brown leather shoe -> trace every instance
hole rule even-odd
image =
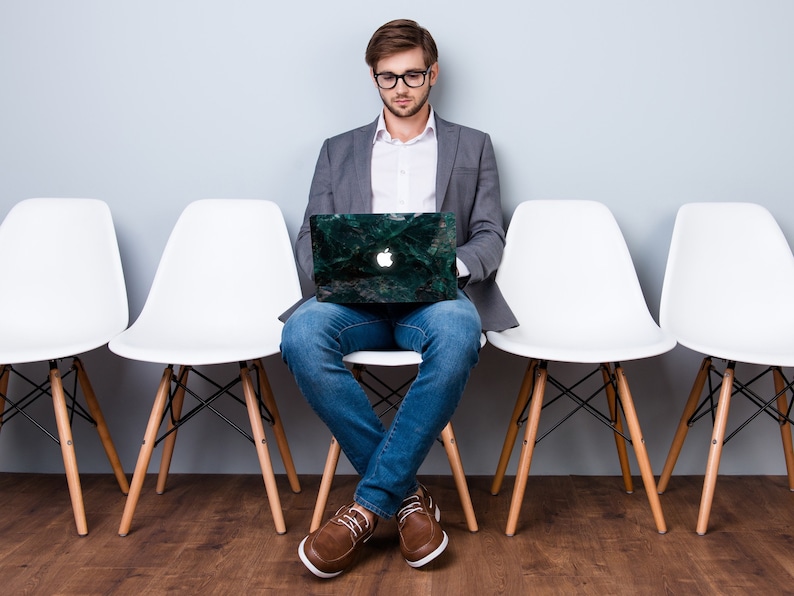
[[[420,494],[416,494],[404,499],[396,515],[400,537],[400,544],[402,555],[410,566],[416,568],[421,567],[438,557],[446,549],[448,542],[448,537],[439,524],[440,518],[440,511],[426,487],[420,485]]]
[[[322,578],[331,578],[338,575],[353,563],[358,550],[372,535],[377,524],[377,515],[371,525],[362,508],[354,502],[340,508],[335,515],[317,530],[302,540],[298,548],[299,557],[306,567],[316,576]]]

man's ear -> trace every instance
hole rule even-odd
[[[431,66],[429,77],[429,82],[431,86],[436,84],[439,72],[439,68],[438,61]]]

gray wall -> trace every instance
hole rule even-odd
[[[299,225],[317,153],[323,138],[372,120],[380,107],[362,56],[373,29],[392,18],[413,17],[432,31],[440,48],[441,79],[431,98],[442,117],[491,132],[499,162],[506,222],[519,202],[531,199],[594,199],[608,204],[623,229],[652,313],[656,316],[666,254],[677,207],[689,201],[753,201],[767,206],[794,241],[794,67],[794,4],[785,0],[678,0],[649,2],[573,0],[403,2],[398,10],[367,1],[277,3],[237,0],[102,1],[2,0],[0,7],[0,217],[17,201],[36,196],[96,197],[108,202],[114,215],[128,287],[131,321],[140,312],[166,239],[181,210],[192,200],[210,197],[267,198],[280,204],[293,237]],[[492,474],[525,362],[487,345],[454,420],[467,473]],[[160,373],[158,366],[125,361],[102,348],[84,356],[126,469],[132,471]],[[680,347],[665,356],[626,365],[655,471],[659,473],[700,357]],[[577,417],[540,445],[531,471],[536,474],[618,474],[612,436],[588,417]],[[196,420],[181,433],[172,469],[176,472],[258,472],[253,447],[207,416]],[[303,401],[278,355],[266,360],[300,473],[320,473],[329,434]],[[722,471],[729,474],[782,474],[784,466],[777,427],[764,417],[727,446]],[[0,439],[0,471],[62,471],[59,449],[21,420],[4,427]],[[707,422],[694,428],[675,473],[703,474],[709,429]],[[76,435],[81,472],[103,472],[109,469],[92,429],[78,424]],[[714,257],[715,290],[730,291],[730,265]],[[442,449],[434,449],[423,472],[449,473]],[[3,291],[13,290],[13,280],[3,280]]]

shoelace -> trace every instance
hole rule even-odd
[[[400,509],[397,515],[399,524],[402,524],[405,519],[410,515],[416,512],[420,512],[423,508],[421,502],[421,498],[415,494],[403,501],[404,505]],[[432,502],[428,504],[432,510]]]
[[[338,521],[353,533],[354,538],[358,538],[360,535],[369,530],[370,526],[368,519],[362,512],[354,507],[350,507],[346,513],[338,516]],[[351,513],[357,513],[364,521],[365,529],[361,524],[355,515],[351,515]]]

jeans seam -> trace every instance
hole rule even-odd
[[[382,323],[388,320],[385,318],[382,318],[369,321],[364,321],[357,323],[352,324],[340,329],[334,338],[334,340],[338,342],[343,334],[347,331],[363,326]]]
[[[394,327],[399,327],[405,329],[409,329],[417,331],[420,333],[425,341],[428,339],[428,336],[424,329],[418,326],[397,322]]]

